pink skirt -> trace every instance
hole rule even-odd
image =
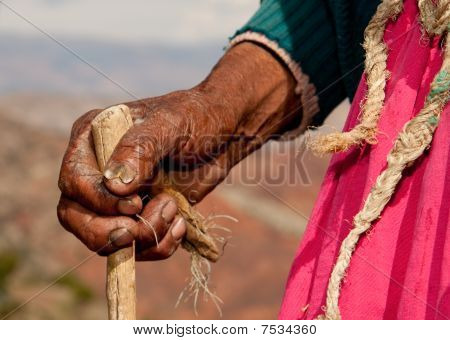
[[[405,171],[395,193],[377,222],[373,224],[370,232],[361,238],[353,256],[342,287],[339,305],[343,319],[450,319],[450,221],[449,217],[450,197],[450,128],[449,105],[443,112],[430,149],[410,168]],[[279,319],[314,319],[320,314],[325,303],[327,284],[342,241],[349,232],[354,215],[359,211],[376,178],[386,166],[386,157],[404,124],[422,109],[432,81],[442,64],[442,50],[439,37],[428,39],[423,35],[418,20],[418,10],[415,0],[406,0],[404,9],[397,21],[389,24],[385,34],[385,39],[389,47],[388,66],[391,76],[387,84],[385,105],[379,123],[378,144],[355,148],[347,152],[335,155],[332,159],[305,234],[295,257],[288,279]],[[366,85],[364,76],[359,86],[344,129],[348,130],[356,124],[360,109],[360,103],[365,94]]]

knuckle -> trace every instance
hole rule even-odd
[[[63,227],[66,227],[66,207],[64,202],[61,198],[57,206],[57,216],[60,223]]]
[[[150,104],[146,102],[139,101],[135,101],[135,102],[126,103],[130,110],[130,113],[133,119],[135,124],[139,124],[140,122],[144,121],[147,116],[148,110],[151,110],[152,108]]]
[[[71,171],[68,167],[68,158],[70,157],[69,152],[69,150],[67,150],[65,155],[64,156],[61,167],[58,180],[58,187],[62,193],[67,193],[69,188],[68,184],[71,177],[70,175]]]
[[[73,198],[73,194],[74,190],[73,186],[74,184],[74,175],[68,170],[66,165],[63,165],[61,171],[58,181],[58,187],[62,194],[63,194],[68,197]]]
[[[90,112],[89,112],[85,114],[76,119],[72,125],[71,132],[71,138],[73,138],[78,135],[80,134],[81,130],[83,130],[87,125],[86,123],[88,119],[87,118],[90,114]]]
[[[105,247],[106,249],[107,244],[103,242],[100,242],[101,235],[97,235],[99,234],[94,231],[96,230],[89,229],[89,232],[86,232],[84,239],[82,241],[90,250],[99,253],[103,251],[106,251]],[[88,229],[87,227],[89,223],[86,223],[86,229]]]
[[[82,164],[71,162],[67,162],[63,167],[58,182],[58,186],[61,192],[67,197],[78,202],[87,207],[95,211],[109,215],[116,213],[116,208],[117,198],[110,193],[103,184],[103,180],[100,174],[91,169],[85,168]]]
[[[67,188],[66,181],[66,180],[63,174],[60,174],[58,181],[58,186],[59,190],[63,193],[67,191],[66,188]]]
[[[73,190],[73,184],[72,184],[74,176],[73,171],[69,168],[68,164],[70,164],[66,161],[63,161],[63,162],[58,180],[58,187],[62,193],[68,196],[70,196],[70,194]]]
[[[74,122],[72,126],[72,132],[76,132],[80,130],[82,130],[89,125],[92,120],[101,110],[97,109],[94,109],[89,111],[77,118]]]

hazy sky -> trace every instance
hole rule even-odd
[[[259,0],[131,0],[127,1],[109,0],[1,0],[0,5],[0,33],[17,33],[27,35],[39,34],[35,29],[2,4],[6,4],[40,28],[55,36],[73,36],[81,38],[103,39],[119,41],[140,42],[155,42],[173,44],[191,44],[214,40],[224,40],[245,22],[258,7]]]

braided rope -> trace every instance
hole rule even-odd
[[[444,33],[447,33],[443,63],[441,69],[435,77],[431,85],[430,91],[423,108],[418,115],[405,124],[401,132],[398,136],[392,149],[387,156],[387,168],[379,175],[366,200],[363,207],[353,219],[353,228],[342,243],[337,260],[332,271],[328,285],[325,311],[325,315],[320,315],[317,319],[340,319],[341,317],[338,304],[341,286],[353,253],[361,235],[368,231],[374,221],[379,218],[384,208],[392,196],[405,168],[411,166],[423,153],[430,145],[442,111],[450,98],[450,37],[448,23],[448,5],[445,11],[441,12],[447,19]],[[440,28],[441,19],[433,19],[437,33]],[[421,12],[422,17],[428,12]],[[439,4],[435,7],[439,9]]]
[[[378,7],[376,12],[366,29],[363,47],[366,51],[365,68],[367,87],[367,95],[361,109],[360,123],[351,130],[346,132],[338,132],[320,136],[308,142],[308,147],[317,155],[346,151],[351,147],[365,143],[376,144],[377,125],[384,102],[386,82],[389,76],[386,66],[388,48],[383,38],[386,25],[389,20],[394,20],[403,9],[403,0],[384,0]],[[450,0],[438,0],[436,5],[430,0],[418,0],[421,22],[427,33],[433,35],[441,35],[446,31],[450,16]]]
[[[320,155],[337,152],[345,151],[352,146],[361,144],[365,142],[372,144],[376,143],[375,137],[377,130],[377,125],[380,113],[384,103],[386,81],[390,73],[386,70],[388,48],[384,40],[384,30],[389,20],[393,20],[399,15],[403,8],[403,0],[384,0],[378,7],[375,14],[369,23],[365,31],[364,42],[363,46],[366,52],[365,67],[365,72],[367,80],[367,94],[366,99],[361,109],[360,123],[351,130],[347,132],[341,132],[320,136],[313,140],[308,142],[308,147],[315,153]]]
[[[426,30],[430,34],[437,35],[441,35],[446,31],[448,23],[450,19],[450,2],[447,0],[437,0],[435,5],[431,0],[418,0],[418,4],[421,15],[421,19],[422,23]]]

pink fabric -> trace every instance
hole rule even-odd
[[[449,228],[450,172],[449,142],[450,138],[449,105],[443,113],[431,147],[419,161],[405,172],[393,197],[368,235],[362,237],[351,260],[350,266],[342,288],[339,304],[343,319],[450,319],[450,232]],[[404,10],[395,23],[390,23],[384,36],[389,46],[388,67],[392,74],[386,89],[386,100],[379,124],[378,144],[355,149],[335,155],[332,159],[305,234],[301,243],[290,272],[279,317],[283,319],[312,319],[322,312],[321,307],[325,305],[327,283],[342,241],[348,233],[354,216],[360,209],[374,181],[386,165],[386,157],[403,125],[421,110],[429,89],[430,83],[442,64],[442,53],[438,36],[430,41],[424,40],[417,18],[416,0],[406,0]],[[349,129],[357,123],[361,99],[365,96],[366,82],[362,79],[348,117],[345,129]]]

